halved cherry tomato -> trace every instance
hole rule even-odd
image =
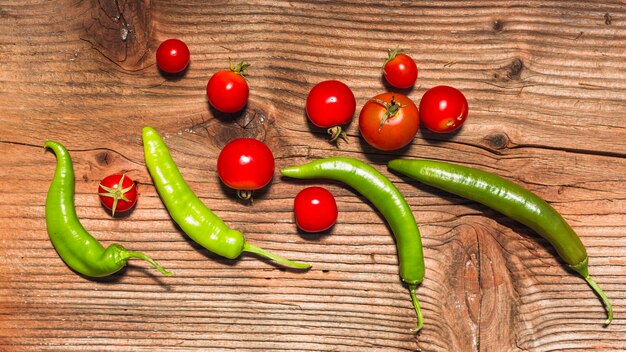
[[[324,188],[320,187],[307,187],[298,193],[294,200],[294,211],[297,226],[305,232],[319,232],[327,230],[334,225],[337,219],[338,213],[336,202],[332,194]]]
[[[397,88],[402,88],[400,89],[408,88],[414,85],[418,75],[418,69],[413,59],[408,55],[403,53],[397,48],[393,50],[388,50],[388,57],[383,66],[383,73],[388,83]]]
[[[229,62],[230,69],[217,72],[208,81],[206,90],[209,103],[216,109],[225,113],[234,113],[243,109],[247,104],[249,96],[249,87],[244,76],[244,71],[251,65],[242,62],[234,66],[232,62]]]
[[[309,93],[306,100],[306,111],[309,119],[316,127],[326,128],[331,137],[331,141],[335,141],[340,137],[345,138],[346,135],[340,126],[347,124],[352,120],[356,107],[356,100],[354,94],[346,84],[336,80],[327,80],[319,83],[314,86]]]
[[[238,138],[228,143],[221,151],[218,157],[217,166],[218,174],[223,183],[229,187],[235,189],[239,198],[246,200],[250,200],[252,196],[252,191],[260,189],[269,184],[273,177],[275,164],[274,158],[270,149],[262,142],[255,139],[247,138]]]
[[[462,126],[466,119],[468,114],[468,104],[466,99],[462,92],[455,88],[447,86],[437,86],[428,90],[423,96],[420,102],[420,109],[422,121],[425,127],[433,132],[442,133],[452,132]]]
[[[114,174],[106,177],[99,183],[98,194],[102,205],[111,212],[112,217],[117,213],[127,212],[135,206],[138,196],[137,187],[131,178],[124,174]]]
[[[360,113],[359,120],[359,126],[361,134],[368,144],[376,148],[382,150],[387,151],[400,149],[408,144],[412,141],[418,130],[419,126],[419,113],[417,107],[410,98],[398,93],[384,93],[378,95],[366,102]]]
[[[190,59],[190,53],[188,47],[183,41],[176,39],[168,39],[161,43],[156,52],[156,58],[157,64],[162,71],[173,74],[181,72],[188,66]]]

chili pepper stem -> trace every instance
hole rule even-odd
[[[247,242],[244,243],[243,251],[247,252],[254,253],[260,256],[274,261],[285,266],[300,269],[307,269],[311,267],[311,265],[307,263],[303,263],[289,260],[272,253],[261,248],[253,245]]]
[[[570,267],[580,274],[593,290],[601,299],[607,311],[607,320],[605,321],[605,325],[609,325],[613,319],[613,312],[612,305],[609,300],[607,296],[601,288],[593,279],[589,273],[588,266],[588,257],[576,265],[573,265]]]
[[[605,325],[610,325],[613,319],[613,312],[612,305],[609,300],[607,296],[597,283],[593,279],[589,274],[588,276],[584,277],[585,280],[594,291],[600,297],[604,304],[607,311],[607,320],[605,321]]]
[[[168,271],[151,258],[141,252],[127,251],[123,254],[124,259],[136,258],[145,260],[146,261],[151,264],[163,274],[163,275],[168,276],[172,276],[172,273]]]
[[[422,329],[423,325],[423,316],[421,310],[420,304],[417,297],[416,292],[416,285],[414,284],[409,284],[409,290],[414,308],[416,313],[417,319],[417,323],[416,328],[410,330],[415,333],[416,333]]]

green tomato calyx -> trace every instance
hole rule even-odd
[[[330,128],[329,129],[328,127],[327,132],[331,137],[330,141],[338,143],[338,139],[341,138],[348,142],[346,132],[340,127],[342,126],[335,126]]]
[[[115,216],[115,212],[117,208],[118,201],[122,200],[130,203],[132,201],[125,196],[126,192],[127,193],[135,187],[134,183],[130,186],[126,188],[123,188],[123,183],[125,178],[125,174],[123,174],[119,182],[116,187],[109,187],[105,186],[101,183],[98,185],[107,192],[102,192],[98,193],[100,196],[113,198],[113,204],[111,210],[113,216]]]
[[[385,107],[386,110],[380,122],[379,131],[381,130],[383,126],[387,119],[395,117],[400,110],[402,108],[406,106],[399,103],[395,100],[395,96],[392,96],[391,102],[389,103],[379,99],[371,99],[375,102]]]
[[[251,65],[243,61],[236,65],[234,65],[232,60],[229,57],[229,69],[233,72],[242,76],[246,75],[244,71]]]
[[[388,54],[388,58],[384,61],[382,68],[382,73],[385,74],[386,74],[385,68],[386,64],[395,59],[397,55],[403,53],[403,51],[399,49],[399,46],[397,46],[393,49],[389,49],[387,50]]]

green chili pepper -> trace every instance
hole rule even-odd
[[[147,167],[161,198],[172,218],[190,238],[210,251],[229,259],[234,259],[240,256],[242,252],[250,252],[275,261],[285,266],[301,269],[308,269],[312,265],[293,261],[283,258],[246,242],[242,233],[230,228],[216,215],[200,201],[184,180],[172,158],[167,147],[157,131],[150,127],[144,127],[143,132],[144,153]]]
[[[602,300],[609,316],[604,324],[610,324],[613,318],[612,306],[607,296],[589,274],[587,252],[579,237],[555,209],[535,194],[514,183],[493,174],[473,168],[442,162],[423,160],[406,160],[396,159],[388,162],[388,168],[413,178],[426,184],[475,201],[487,206],[527,226],[535,231],[548,241],[556,250],[559,255],[570,267],[581,275]]]
[[[110,275],[122,269],[130,258],[137,258],[146,260],[166,276],[172,275],[144,253],[129,251],[119,244],[112,244],[106,249],[90,234],[86,231],[79,221],[74,207],[74,193],[75,179],[71,157],[65,147],[59,143],[52,141],[46,141],[44,145],[55,153],[57,160],[55,174],[47,195],[45,210],[47,230],[52,244],[63,261],[71,268],[77,272],[89,277],[101,277]]]
[[[341,181],[349,185],[374,204],[388,222],[395,237],[399,261],[401,278],[408,286],[413,304],[417,317],[417,325],[415,331],[421,330],[423,323],[423,319],[419,303],[415,293],[417,285],[423,281],[425,272],[424,260],[420,235],[415,219],[408,204],[394,185],[384,176],[375,169],[365,163],[355,159],[338,157],[314,160],[307,164],[285,168],[281,170],[282,175],[289,177],[303,179],[321,178]]]

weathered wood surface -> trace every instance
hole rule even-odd
[[[0,0],[0,351],[94,350],[381,351],[626,351],[626,5],[622,2],[518,1],[387,2],[163,1],[78,1]],[[251,136],[266,141],[282,167],[329,155],[351,156],[370,162],[389,177],[406,196],[421,227],[427,267],[427,278],[417,291],[425,314],[425,328],[416,336],[410,332],[415,320],[406,289],[399,282],[395,244],[386,225],[370,204],[347,187],[334,182],[295,182],[278,177],[251,207],[243,205],[217,180],[215,162],[220,147],[236,136]],[[370,97],[385,90],[379,71],[387,48],[399,45],[416,58],[421,76],[409,96],[417,102],[428,87],[445,83],[464,90],[472,112],[463,130],[449,137],[421,131],[410,147],[400,153],[380,153],[360,141],[357,121],[348,128],[349,142],[337,149],[328,144],[324,132],[307,124],[303,108],[307,92],[318,80],[340,79],[354,89],[359,107]],[[605,313],[598,299],[582,280],[555,258],[555,252],[531,231],[483,207],[389,173],[383,164],[396,155],[452,161],[483,168],[525,185],[555,206],[579,233],[589,252],[592,273],[615,304],[616,322],[603,328]],[[153,187],[143,161],[140,133],[145,124],[162,132],[184,176],[203,201],[231,226],[243,231],[251,242],[286,256],[313,263],[313,269],[305,273],[281,270],[250,255],[234,261],[221,259],[189,241],[171,222]],[[71,150],[77,176],[76,208],[85,227],[105,244],[116,242],[151,255],[175,274],[166,279],[138,260],[114,277],[92,281],[76,275],[61,262],[47,238],[43,207],[56,159],[41,148],[45,139],[59,140]],[[224,67],[228,57],[250,61],[251,104],[241,116],[216,116],[207,105],[204,89],[210,74]],[[291,199],[304,185],[323,184],[336,195],[340,212],[337,225],[326,235],[304,235],[295,230]],[[128,218],[112,219],[100,207],[95,191],[102,176],[123,170],[140,183],[140,204]],[[160,40],[178,36],[191,46],[192,65],[183,77],[167,80],[156,69],[154,54]]]

